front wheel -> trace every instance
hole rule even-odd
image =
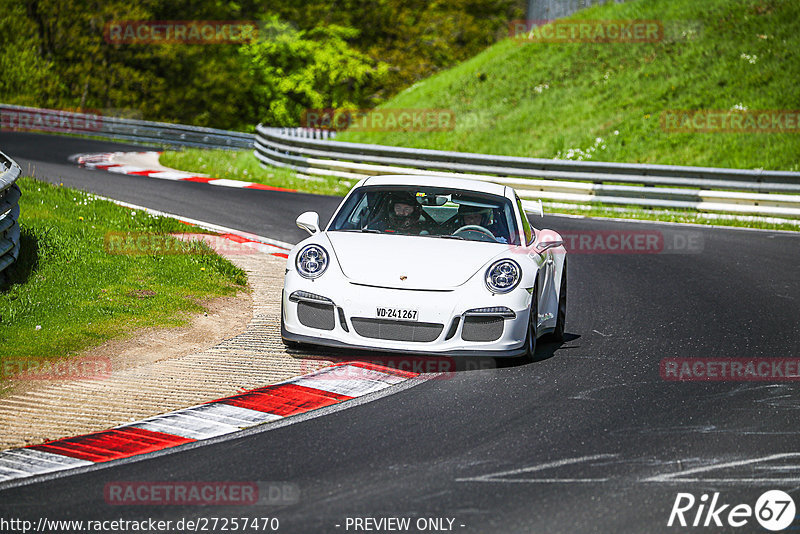
[[[528,325],[525,345],[526,349],[525,359],[530,362],[535,361],[535,354],[537,343],[537,331],[538,309],[538,292],[536,287],[534,287]]]
[[[552,339],[557,342],[564,342],[565,324],[565,320],[567,308],[567,262],[565,257],[562,269],[562,274],[559,294],[557,318],[556,326],[551,336]]]

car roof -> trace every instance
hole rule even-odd
[[[417,175],[382,175],[369,177],[361,182],[360,186],[389,186],[398,185],[405,186],[407,185],[430,186],[467,190],[506,197],[510,196],[506,186],[480,180],[439,176]]]

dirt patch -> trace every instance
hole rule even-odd
[[[247,272],[251,291],[205,302],[206,312],[192,316],[188,325],[176,328],[156,328],[138,331],[126,339],[107,342],[78,357],[99,359],[110,364],[109,372],[100,378],[15,381],[13,390],[0,398],[0,449],[30,445],[54,439],[98,431],[274,383],[330,365],[330,361],[319,356],[287,353],[280,339],[280,301],[286,259],[248,249],[243,253],[230,246],[223,254]]]
[[[108,341],[73,357],[73,361],[107,361],[115,372],[208,349],[228,338],[245,331],[252,316],[253,301],[251,292],[246,290],[233,297],[222,297],[199,302],[205,312],[188,316],[189,324],[181,327],[163,328],[147,328],[138,330],[130,337]],[[12,380],[5,384],[5,389],[0,394],[0,400],[11,395],[18,395],[62,384],[64,380],[56,379]]]

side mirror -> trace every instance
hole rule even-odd
[[[296,219],[296,223],[298,227],[307,231],[312,235],[316,234],[320,231],[319,224],[319,215],[315,212],[310,212],[303,213]]]
[[[534,246],[538,253],[542,253],[549,249],[554,248],[560,247],[564,245],[564,240],[545,240],[539,242]]]

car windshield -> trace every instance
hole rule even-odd
[[[328,231],[348,231],[408,235],[498,243],[519,244],[519,235],[512,203],[504,197],[457,189],[414,186],[374,187],[366,186],[354,191],[329,226]]]

